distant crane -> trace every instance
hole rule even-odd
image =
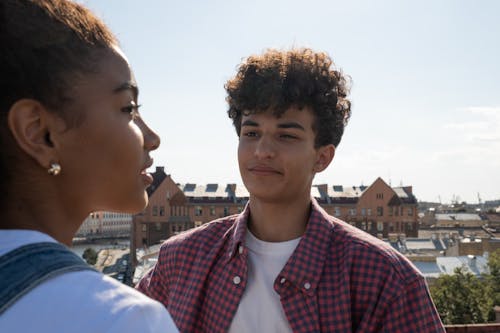
[[[480,194],[478,191],[477,195],[478,199],[478,204],[481,205],[482,203],[481,196],[480,198]]]

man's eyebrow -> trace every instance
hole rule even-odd
[[[301,129],[299,130],[305,131],[305,128],[300,124],[296,122],[284,122],[286,123],[282,123],[278,124],[277,128],[287,129],[292,128],[297,129]]]
[[[257,127],[260,125],[256,122],[251,120],[247,120],[243,121],[241,125],[242,127],[245,126],[250,126]]]
[[[130,82],[125,82],[120,85],[113,90],[114,93],[119,93],[123,91],[130,90],[133,92],[134,96],[134,98],[137,98],[139,93],[139,91],[138,87],[135,83],[128,81]]]

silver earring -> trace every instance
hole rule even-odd
[[[59,175],[62,169],[59,163],[51,163],[51,165],[49,169],[48,168],[48,173],[51,175],[55,176]]]

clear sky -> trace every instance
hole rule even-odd
[[[379,176],[392,186],[411,185],[418,200],[450,202],[454,196],[471,203],[483,200],[500,199],[500,19],[500,0],[429,0],[411,1],[395,0],[365,1],[309,0],[214,0],[210,1],[130,0],[80,0],[100,16],[116,34],[132,66],[139,84],[142,115],[161,136],[162,146],[153,154],[155,166],[162,165],[177,183],[241,183],[237,162],[237,137],[226,112],[224,84],[236,71],[237,65],[250,54],[260,53],[267,48],[309,47],[330,54],[337,66],[352,77],[351,99],[353,104],[352,116],[334,160],[328,169],[316,176],[314,184],[369,185]]]

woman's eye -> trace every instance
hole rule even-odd
[[[138,105],[134,103],[122,108],[122,112],[125,112],[131,114],[134,118],[138,116],[139,115],[138,110],[141,105]]]

